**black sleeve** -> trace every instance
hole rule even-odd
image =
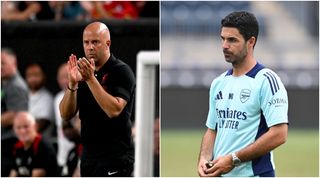
[[[116,68],[114,72],[115,72],[114,75],[116,75],[116,79],[114,80],[113,87],[113,96],[120,97],[125,100],[128,101],[130,100],[135,88],[135,79],[134,75],[132,71],[128,65],[124,65],[120,67],[118,67]]]

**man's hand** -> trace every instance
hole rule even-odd
[[[209,159],[210,160],[212,160],[213,156],[214,145],[216,136],[216,131],[209,128],[208,128],[203,137],[202,141],[199,155],[198,172],[199,176],[208,176],[206,172],[208,168],[207,169],[206,162],[207,164]],[[211,164],[209,167],[212,166]],[[211,161],[209,162],[212,163]]]
[[[69,83],[69,87],[74,88],[76,88],[78,83],[78,82],[82,80],[82,78],[77,66],[77,60],[75,55],[71,54],[69,57],[68,66],[68,75]]]
[[[199,160],[198,167],[198,173],[200,177],[204,177],[208,176],[205,171],[207,170],[206,164],[208,161],[206,159],[202,158]]]
[[[78,64],[79,68],[78,69],[84,81],[87,81],[93,78],[94,78],[95,65],[94,61],[95,60],[91,58],[90,61],[83,57],[78,60]]]
[[[214,166],[210,168],[206,170],[205,169],[206,176],[214,177],[221,176],[221,174],[224,174],[229,172],[235,167],[232,164],[232,157],[230,154],[225,156],[219,157],[216,159],[212,161],[213,165]]]

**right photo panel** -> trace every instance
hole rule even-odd
[[[161,25],[161,66],[160,70],[161,124],[161,140],[160,175],[164,177],[227,176],[246,177],[250,176],[275,177],[319,177],[319,2],[285,1],[254,2],[248,1],[191,1],[187,2],[161,1],[160,5]]]

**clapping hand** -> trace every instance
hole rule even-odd
[[[69,83],[69,87],[74,88],[77,86],[78,82],[82,80],[82,77],[78,69],[76,56],[72,54],[69,56],[68,67],[68,75]]]
[[[94,76],[95,66],[94,59],[90,58],[92,59],[88,60],[84,57],[83,58],[79,58],[78,62],[77,60],[78,68],[78,69],[84,81],[87,81],[93,78]]]

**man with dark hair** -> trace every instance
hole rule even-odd
[[[232,27],[237,28],[240,34],[241,34],[245,41],[249,40],[251,37],[255,37],[255,42],[254,47],[256,43],[258,38],[259,31],[259,27],[258,22],[254,15],[248,12],[234,12],[225,17],[221,22],[222,27]]]
[[[45,73],[43,69],[40,65],[36,63],[32,63],[27,66],[26,71],[26,80],[29,87],[29,111],[35,118],[38,132],[49,139],[51,139],[54,137],[53,132],[53,128],[54,124],[53,119],[53,99],[52,95],[49,90],[45,88],[46,77]]]
[[[210,88],[209,109],[206,125],[208,128],[203,138],[199,155],[198,172],[200,176],[242,176],[246,177],[251,176],[275,176],[272,150],[285,142],[287,137],[288,127],[288,100],[286,90],[279,77],[271,70],[258,63],[253,56],[253,50],[257,40],[259,28],[257,20],[253,14],[246,12],[233,12],[225,17],[221,22],[221,35],[223,52],[226,61],[232,64],[232,69],[225,72],[213,81]]]
[[[83,45],[86,57],[77,60],[75,55],[71,55],[68,62],[69,68],[68,72],[69,78],[69,84],[60,105],[60,109],[61,115],[64,120],[69,120],[79,111],[79,117],[81,121],[81,137],[83,145],[83,150],[80,167],[81,176],[108,176],[127,177],[131,175],[133,169],[134,157],[133,141],[131,134],[131,122],[130,120],[134,98],[135,81],[133,72],[128,65],[113,56],[110,52],[111,39],[109,30],[106,25],[100,22],[93,22],[84,29],[83,36]]]

